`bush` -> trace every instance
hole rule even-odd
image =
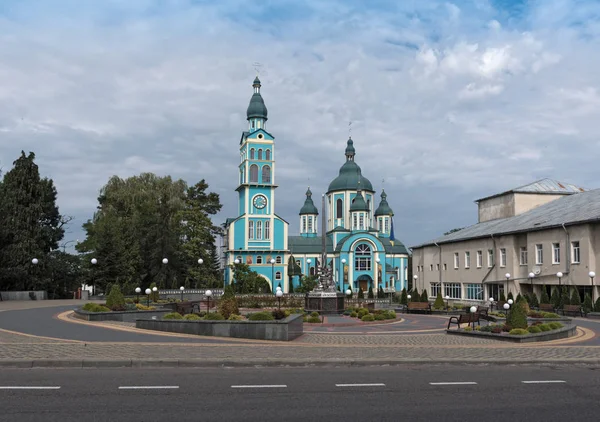
[[[509,292],[507,297],[507,301],[508,299],[512,299],[514,301],[513,293],[511,292]]]
[[[270,321],[275,320],[274,316],[271,313],[267,312],[257,312],[259,313],[254,313],[250,315],[248,319],[251,321]]]
[[[550,331],[552,328],[547,324],[541,324],[536,326],[543,332]]]
[[[386,317],[383,313],[379,313],[374,316],[374,319],[378,321],[381,321],[386,319]]]
[[[392,310],[389,310],[384,313],[384,314],[386,317],[386,319],[396,319],[397,317],[396,312]]]
[[[492,329],[492,333],[497,334],[501,334],[503,330],[504,332],[503,326],[494,326]]]
[[[546,304],[550,304],[551,302],[547,292],[546,285],[542,286],[542,291],[540,299],[540,303]]]
[[[529,333],[527,329],[519,328],[515,328],[511,330],[510,330],[509,334],[512,335],[526,335]]]
[[[471,329],[473,328],[469,326],[467,328],[466,326],[463,330],[466,332],[470,332],[474,330]]]
[[[310,314],[310,317],[318,317],[320,316],[318,312],[314,311]]]
[[[234,296],[220,301],[218,306],[219,312],[226,320],[232,315],[239,315],[239,309],[238,304]]]
[[[369,312],[367,308],[359,308],[358,311],[358,316],[361,318],[366,315],[370,313]]]
[[[385,293],[382,287],[380,286],[379,285],[377,296],[377,298],[382,299],[386,298],[385,297]]]
[[[286,316],[285,311],[283,311],[278,309],[271,312],[275,320],[281,320],[286,318]]]
[[[136,305],[132,303],[125,303],[125,311],[136,311],[137,309]]]
[[[320,317],[309,316],[311,317],[307,318],[306,322],[311,323],[321,323],[321,321]]]
[[[227,320],[232,321],[239,321],[244,319],[241,315],[233,314],[232,315],[231,314]]]
[[[576,305],[581,306],[582,304],[580,296],[578,291],[576,288],[572,290],[572,296],[571,294],[570,304],[572,305]]]
[[[368,290],[368,295],[366,296],[370,299],[373,299],[374,297],[373,289],[371,285]]]
[[[95,303],[86,303],[82,308],[82,310],[89,312],[110,312],[110,309],[102,305]]]
[[[201,318],[199,315],[193,314],[188,314],[183,317],[184,320],[195,321],[201,320]]]
[[[539,326],[534,325],[527,328],[527,330],[528,332],[533,334],[534,333],[540,333],[542,331],[539,327]]]
[[[504,302],[506,302],[507,299],[506,298],[504,291],[502,291],[501,290],[500,295],[499,301]]]
[[[357,318],[358,317],[358,313],[357,312],[353,312],[349,315],[353,318]]]
[[[134,304],[134,302],[135,304],[134,299],[130,298],[126,298],[125,301],[126,304]]]
[[[593,309],[593,304],[591,296],[590,297],[589,293],[586,293],[584,299],[583,306],[585,313],[591,312]]]
[[[558,322],[551,322],[547,325],[553,330],[555,330],[563,327],[563,324],[562,324]]]
[[[125,299],[122,293],[118,284],[114,284],[111,289],[109,294],[106,300],[106,306],[114,311],[120,311],[125,309]]]
[[[344,309],[343,315],[348,316],[354,311],[350,309],[346,309],[345,311]]]
[[[163,316],[163,319],[170,320],[182,320],[183,318],[184,317],[180,314],[176,312],[171,312],[173,313],[169,313]]]
[[[137,305],[136,303],[136,309],[143,311],[155,310],[155,308],[150,306],[151,307],[147,306],[138,303]]]
[[[482,326],[479,331],[484,332],[492,332],[495,326],[493,325],[488,325],[486,326]]]
[[[536,294],[535,293],[532,293],[531,297],[530,295],[530,302],[529,302],[531,307],[538,308],[539,306],[539,302]]]
[[[367,321],[374,321],[375,319],[374,315],[370,314],[368,314],[361,317],[361,320],[366,322]]]
[[[408,301],[407,296],[408,294],[406,288],[403,288],[401,292],[400,299],[400,304],[405,305],[407,305]],[[599,299],[600,301],[600,298]]]
[[[445,307],[445,303],[442,296],[440,291],[438,291],[438,293],[436,297],[436,299],[433,306],[434,309],[444,309]]]
[[[560,318],[560,315],[556,314],[557,313],[547,312],[542,312],[543,316],[543,318]]]
[[[217,312],[209,312],[204,316],[204,320],[211,320],[216,321],[221,320],[225,320],[225,317],[221,314]]]
[[[515,303],[509,313],[506,322],[511,328],[516,329],[520,328],[525,329],[528,327],[527,321],[527,314],[526,305],[522,300]]]
[[[358,298],[360,299],[364,299],[364,293],[362,289],[363,288],[360,288],[358,294]]]
[[[568,291],[566,286],[563,286],[562,291],[560,296],[560,300],[558,308],[561,309],[562,309],[564,305],[569,305],[571,300],[570,295],[569,297]]]
[[[423,302],[428,302],[429,300],[428,293],[426,289],[424,289],[420,297],[420,301]]]

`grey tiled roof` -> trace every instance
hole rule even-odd
[[[595,221],[600,221],[600,188],[559,198],[521,214],[512,217],[488,221],[470,226],[453,233],[413,247],[417,248],[435,244],[448,243],[491,236],[538,230],[576,224]]]
[[[321,236],[315,237],[292,236],[288,236],[288,248],[292,254],[320,253],[322,248],[322,240]],[[327,237],[326,240],[326,248],[328,253],[332,253],[333,251],[332,243],[331,238]]]
[[[545,178],[526,185],[522,186],[500,193],[492,195],[476,200],[476,202],[510,193],[527,193],[550,194],[573,194],[582,192],[587,190],[572,184],[560,182],[549,178]]]

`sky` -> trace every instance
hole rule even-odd
[[[290,235],[299,233],[298,216],[308,184],[318,199],[342,166],[350,120],[358,164],[379,194],[383,186],[394,211],[395,236],[409,247],[437,237],[448,230],[477,223],[476,199],[548,177],[588,188],[599,188],[600,91],[600,1],[552,0],[526,1],[478,0],[448,1],[418,0],[307,0],[221,1],[183,0],[0,0],[0,167],[6,172],[22,150],[35,152],[42,175],[55,180],[61,214],[75,217],[64,239],[69,250],[85,236],[80,226],[94,214],[99,190],[112,175],[127,177],[147,171],[183,179],[191,185],[204,178],[224,205],[215,222],[236,216],[240,133],[247,128],[245,112],[252,93],[252,82],[258,69],[263,86],[261,91],[270,114],[266,129],[276,138],[276,212],[290,223]]]

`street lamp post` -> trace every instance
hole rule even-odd
[[[137,295],[137,303],[139,303],[139,294],[141,293],[141,289],[140,287],[136,287],[135,292]]]
[[[414,289],[415,289],[418,277],[419,276],[415,274],[414,276],[413,274],[413,278],[414,282],[412,287],[414,291]]]
[[[274,276],[274,265],[276,261],[274,260],[276,259],[271,258],[270,263],[272,267],[272,277],[271,279],[272,281],[273,286],[275,281]]]
[[[352,294],[352,291],[349,289],[347,289],[346,292],[347,297],[350,299]]]
[[[95,276],[93,269],[92,271],[92,296],[94,296],[95,292],[95,279],[94,274]],[[95,266],[97,263],[98,262],[96,258],[92,258],[90,262],[91,262],[92,266]]]
[[[407,296],[408,301],[409,303],[412,297],[410,294],[408,295]]]
[[[202,265],[204,261],[203,260],[202,258],[199,258],[197,261],[198,264],[201,265]],[[201,281],[199,280],[198,281],[197,280],[196,282],[195,287],[197,290],[198,286],[198,282],[199,281]]]
[[[345,270],[346,262],[347,262],[345,258],[344,257],[341,261],[342,265],[342,285],[344,289],[345,287]]]
[[[35,267],[39,262],[39,260],[37,258],[33,258],[31,261],[31,262]],[[32,287],[35,287],[33,284]],[[31,277],[31,273],[30,271],[30,275]]]
[[[152,288],[152,292],[156,293],[157,291],[158,293],[158,289],[156,286]]]
[[[185,287],[183,286],[180,287],[181,296],[181,300],[183,303],[184,297],[184,293]]]
[[[495,298],[491,297],[488,299],[490,303],[490,311],[494,310],[493,309],[493,305],[494,299]]]
[[[205,294],[207,298],[207,315],[210,311],[210,300],[213,294],[213,292],[211,290],[207,290],[205,293]]]
[[[561,291],[561,280],[563,276],[563,273],[561,272],[557,272],[556,275],[558,279],[559,283],[559,295],[561,294],[560,289]]]
[[[308,265],[307,269],[309,270],[307,272],[309,276],[310,276],[310,269],[311,269],[310,265],[312,261],[310,258],[306,260],[306,261]]]
[[[278,300],[278,310],[280,310],[281,304],[281,299],[283,295],[283,293],[280,287],[278,287],[276,292],[276,296]]]
[[[147,294],[147,305],[149,308],[150,302],[150,296],[152,292],[150,288],[148,288],[145,291],[146,296]]]
[[[445,296],[447,311],[449,310],[449,302],[450,296],[448,295]]]
[[[509,283],[509,282],[511,275],[510,273],[506,273],[505,275],[506,281],[506,296],[508,295],[509,291],[508,287]]]
[[[470,312],[472,313],[476,313],[477,311],[477,307],[475,306],[471,306],[470,308]],[[473,319],[472,324],[472,329],[475,330],[475,322]]]
[[[530,280],[531,290],[533,294],[533,280],[535,276],[536,275],[532,272],[531,271],[528,275]]]
[[[234,267],[238,265],[239,263],[240,265],[240,260],[236,258],[234,261]],[[233,275],[232,273],[232,276],[233,284],[235,284],[235,279],[233,277],[235,273],[235,271]],[[235,286],[234,289],[235,291]]]
[[[590,271],[589,274],[588,274],[591,280],[592,290],[592,302],[594,305],[594,289],[595,291],[594,284],[595,273],[594,271]]]
[[[510,307],[509,303],[505,303],[503,306],[503,307],[505,311],[506,316],[508,316],[508,311]]]

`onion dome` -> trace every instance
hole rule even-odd
[[[300,211],[299,215],[308,215],[306,214],[314,215],[318,215],[318,210],[314,204],[312,198],[312,193],[309,187],[306,193],[306,199],[304,204]]]
[[[267,120],[267,116],[268,112],[263,99],[260,93],[260,89],[261,85],[260,81],[258,77],[256,77],[253,83],[254,93],[251,98],[247,111],[247,119],[255,118],[259,118]]]
[[[387,195],[383,189],[381,195],[381,200],[379,205],[375,212],[375,216],[384,216],[382,215],[392,216],[394,215],[393,211],[390,207],[387,201]]]
[[[347,146],[345,151],[346,161],[339,171],[339,175],[331,182],[328,188],[328,192],[347,190],[358,190],[360,184],[361,188],[370,191],[374,191],[371,182],[366,178],[362,176],[360,167],[354,162],[355,150],[351,137],[347,142]]]

